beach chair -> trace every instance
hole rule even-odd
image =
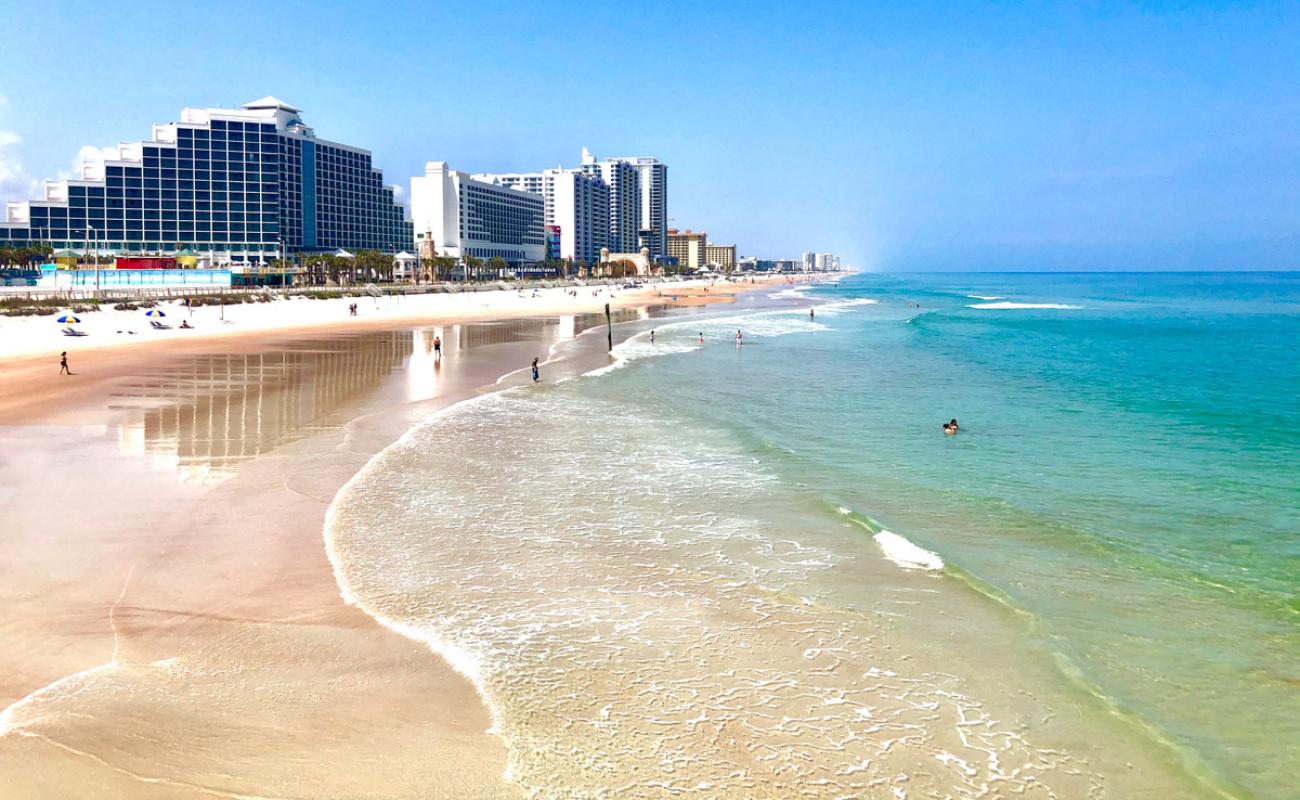
[[[68,336],[78,337],[87,335],[86,332],[76,330],[70,327],[67,327],[62,330],[63,335]]]
[[[151,320],[150,323],[152,328],[156,330],[166,330],[171,329],[171,326],[162,323],[157,320]]]

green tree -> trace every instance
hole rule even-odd
[[[488,268],[494,275],[498,279],[502,277],[504,273],[509,267],[508,262],[502,258],[498,256],[491,258],[488,262]]]
[[[466,281],[476,279],[482,266],[482,260],[467,254],[462,258],[465,271],[465,277]]]

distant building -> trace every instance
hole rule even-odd
[[[640,241],[639,232],[642,226],[642,198],[639,169],[626,161],[610,158],[598,160],[584,147],[582,153],[582,171],[600,177],[609,188],[609,224],[607,240],[609,249],[613,252],[636,252]]]
[[[706,263],[721,271],[730,272],[735,270],[737,266],[736,244],[716,244],[706,243],[705,249]]]
[[[545,258],[548,260],[561,259],[562,233],[560,226],[551,224],[546,224],[546,251]]]
[[[697,232],[689,230],[682,232],[675,229],[668,229],[667,236],[668,255],[677,259],[680,266],[685,269],[699,269],[708,264],[707,248],[708,244],[708,237],[706,232]]]
[[[545,224],[560,228],[561,242],[554,258],[563,258],[578,263],[592,264],[598,262],[600,250],[608,245],[610,189],[599,176],[580,169],[552,168],[536,173],[487,173],[474,175],[473,179],[512,187],[540,195],[544,198]]]
[[[424,175],[411,178],[411,200],[415,239],[424,257],[447,256],[460,258],[470,256],[483,260],[499,257],[514,265],[544,260],[546,254],[544,201],[542,196],[492,182],[473,179],[469,174],[452,170],[441,160],[426,163]]]
[[[817,253],[815,263],[815,269],[818,271],[829,271],[833,269],[834,257],[832,253]]]
[[[0,223],[0,246],[48,245],[54,248],[94,248],[103,253],[169,252],[186,245],[212,263],[264,263],[282,254],[371,249],[394,253],[410,245],[412,226],[366,150],[316,138],[315,131],[302,121],[300,110],[274,97],[265,97],[235,109],[183,108],[179,122],[153,125],[152,140],[119,145],[114,158],[84,166],[79,178],[45,182],[44,199],[9,204]]]
[[[815,254],[812,252],[804,252],[802,255],[802,267],[803,271],[812,272],[815,267]]]
[[[640,193],[640,216],[639,227],[643,243],[649,248],[652,258],[658,258],[667,255],[667,168],[659,159],[651,157],[620,157],[611,160],[620,161],[631,165],[637,170]]]

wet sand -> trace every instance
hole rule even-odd
[[[375,332],[319,332],[261,342],[247,336],[101,351],[72,378],[59,378],[43,361],[9,362],[0,373],[0,512],[6,521],[0,542],[0,630],[0,783],[7,797],[515,797],[518,792],[504,780],[506,754],[472,685],[422,645],[390,632],[342,601],[321,541],[321,521],[336,491],[373,455],[433,410],[472,395],[604,319],[573,316]],[[596,334],[576,358],[603,364],[604,336]],[[443,338],[445,358],[436,364],[431,345],[435,333]],[[575,364],[545,364],[543,375],[580,367]]]

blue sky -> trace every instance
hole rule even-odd
[[[864,268],[894,270],[1300,268],[1300,4],[1166,4],[626,3],[301,3],[109,4],[56,2],[0,4],[6,49],[0,84],[0,200],[25,196],[32,181],[70,171],[81,149],[148,137],[151,123],[174,120],[183,106],[235,105],[271,93],[299,106],[321,137],[369,148],[391,184],[405,185],[426,160],[445,160],[466,171],[504,171],[576,164],[582,145],[601,155],[657,155],[670,165],[670,213],[676,226],[708,230],[712,239],[737,242],[741,253],[774,258],[827,249]]]

